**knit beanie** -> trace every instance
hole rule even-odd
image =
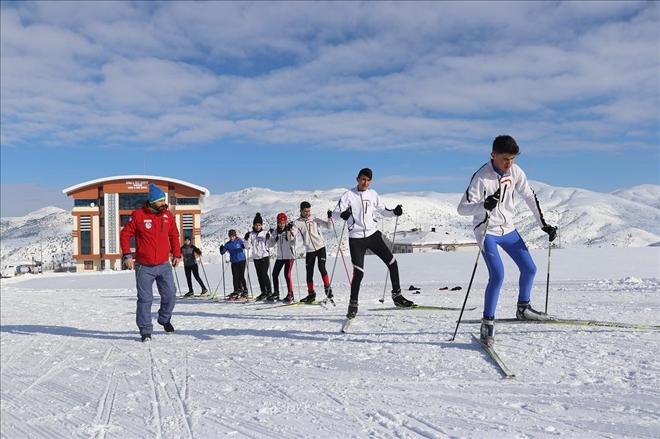
[[[259,224],[263,224],[262,218],[260,214],[261,213],[257,213],[254,218],[253,223],[253,225]]]
[[[164,191],[154,184],[150,182],[149,187],[149,189],[148,198],[151,203],[158,201],[165,200],[166,197]]]
[[[279,213],[277,216],[277,222],[280,223],[286,223],[288,219],[287,215],[284,213]]]

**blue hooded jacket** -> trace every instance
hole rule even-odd
[[[224,248],[221,254],[223,255],[228,251],[230,255],[230,263],[237,263],[246,260],[244,249],[244,244],[241,238],[236,237],[233,241],[229,241],[224,244]]]

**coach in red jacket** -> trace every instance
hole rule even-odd
[[[179,264],[181,257],[179,234],[174,217],[165,202],[165,193],[152,182],[149,186],[148,201],[139,209],[133,211],[130,219],[121,231],[120,240],[125,265],[130,269],[135,269],[137,293],[137,302],[136,321],[143,342],[150,341],[153,328],[151,313],[153,298],[152,286],[155,280],[161,299],[158,314],[158,322],[166,332],[175,332],[170,321],[176,298],[176,291],[171,266],[175,267]],[[135,235],[135,261],[131,252],[130,240]],[[170,253],[173,261],[170,267]]]

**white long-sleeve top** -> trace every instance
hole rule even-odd
[[[492,211],[486,233],[500,236],[515,230],[514,217],[515,213],[514,200],[514,190],[523,198],[535,217],[540,227],[546,226],[546,224],[536,195],[529,185],[525,172],[515,163],[507,173],[501,173],[496,171],[493,163],[490,161],[485,164],[473,175],[469,185],[462,198],[457,208],[459,214],[465,216],[472,215],[475,235],[478,242],[482,242],[485,222],[488,212],[483,205],[486,198],[500,189],[500,201]]]
[[[330,228],[330,223],[319,218],[310,215],[308,218],[300,217],[293,222],[292,231],[295,237],[299,233],[303,240],[307,252],[313,252],[325,247],[326,245],[325,241],[321,233],[320,228],[321,227],[328,229]]]
[[[377,221],[375,217],[376,210],[384,217],[393,217],[396,215],[390,210],[388,210],[375,190],[369,189],[365,191],[359,191],[356,187],[343,194],[332,212],[332,217],[336,219],[341,219],[340,214],[348,208],[351,208],[352,214],[347,221],[349,233],[349,238],[362,238],[370,236],[377,231]]]
[[[277,228],[271,235],[270,239],[268,239],[268,243],[269,247],[276,247],[276,258],[279,260],[286,260],[295,259],[294,251],[295,241],[295,236],[292,231],[280,230]]]
[[[245,249],[252,249],[252,260],[266,258],[270,255],[266,237],[267,232],[264,229],[257,233],[257,232],[253,230],[249,234],[248,239],[244,239]]]

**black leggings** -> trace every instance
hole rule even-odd
[[[393,290],[400,290],[400,285],[399,274],[397,261],[383,240],[382,235],[380,231],[376,231],[375,233],[365,238],[349,238],[349,247],[351,256],[351,260],[354,268],[353,277],[351,284],[351,292],[350,301],[358,301],[360,285],[364,274],[364,258],[367,250],[370,250],[380,258],[388,267]]]
[[[244,260],[239,262],[231,263],[231,267],[233,280],[233,284],[234,292],[240,292],[244,290],[247,290],[246,285],[244,273],[245,273],[246,261]]]
[[[269,267],[269,257],[258,259],[253,260],[258,279],[259,284],[261,293],[271,294],[271,287],[269,275],[268,271]]]
[[[323,282],[324,286],[329,286],[329,280],[325,266],[326,262],[326,248],[325,247],[313,252],[306,252],[306,280],[308,288],[310,292],[314,290],[313,278],[314,272],[314,268],[316,259],[318,258],[318,269],[322,277]]]
[[[188,287],[188,292],[193,292],[192,281],[192,274],[203,290],[206,290],[205,286],[200,277],[199,273],[198,264],[188,266],[184,266],[184,269]]]
[[[283,267],[285,268],[284,275],[287,287],[287,292],[293,292],[292,271],[294,263],[294,259],[286,260],[277,259],[274,264],[272,275],[274,291],[279,293],[279,274]]]

